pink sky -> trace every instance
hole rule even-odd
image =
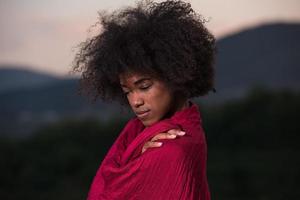
[[[97,19],[97,11],[102,10],[111,10],[125,6],[130,6],[134,5],[135,0],[87,0],[83,1],[75,0],[50,0],[46,1],[34,0],[28,0],[24,1],[16,0],[0,0],[0,23],[1,27],[0,31],[1,35],[0,40],[0,64],[12,64],[23,65],[27,68],[58,75],[66,75],[70,69],[74,53],[72,49],[89,35],[87,31],[91,25],[95,23]],[[205,25],[218,39],[229,34],[251,26],[256,26],[260,24],[276,22],[300,22],[300,0],[294,0],[228,0],[224,1],[218,0],[189,0],[194,10],[211,21]]]

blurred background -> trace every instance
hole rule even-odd
[[[77,45],[97,32],[99,27],[92,27],[97,21],[98,16],[97,12],[103,10],[111,11],[126,6],[132,6],[136,2],[132,0],[88,0],[84,1],[74,0],[26,0],[0,0],[0,174],[0,199],[7,200],[17,199],[70,200],[85,199],[91,182],[104,156],[126,122],[132,116],[131,112],[123,109],[119,105],[100,102],[92,104],[84,97],[78,95],[78,75],[69,75]],[[205,25],[216,36],[218,49],[216,68],[216,93],[211,93],[205,97],[193,99],[199,104],[208,143],[208,175],[211,191],[212,199],[225,200],[275,200],[300,199],[300,173],[299,169],[300,135],[299,115],[300,111],[300,98],[299,94],[300,82],[300,1],[296,0],[229,0],[225,1],[209,0],[190,0],[192,7],[209,21]]]

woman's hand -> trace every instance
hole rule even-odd
[[[148,148],[155,147],[160,147],[162,144],[162,142],[155,142],[156,140],[163,139],[174,139],[178,136],[182,136],[186,133],[178,129],[172,129],[166,132],[160,133],[154,136],[151,140],[146,142],[143,147],[142,149],[142,153],[144,153]]]

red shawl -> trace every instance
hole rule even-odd
[[[192,104],[191,106],[183,110],[177,112],[170,118],[157,122],[149,127],[145,127],[138,118],[131,119],[126,125],[108,152],[101,164],[92,183],[88,196],[88,200],[175,200],[179,199],[186,200],[209,200],[210,196],[206,173],[206,169],[207,147],[200,114],[196,104]],[[187,133],[183,136],[179,136],[175,139],[164,139],[156,140],[163,142],[162,146],[153,148],[149,148],[141,155],[143,144],[158,133],[165,132],[174,128],[179,128]]]

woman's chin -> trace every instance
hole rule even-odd
[[[149,119],[145,120],[147,119],[143,120],[140,119],[143,124],[143,125],[147,127],[152,125],[153,124],[159,120],[154,120],[152,119],[153,120]]]

